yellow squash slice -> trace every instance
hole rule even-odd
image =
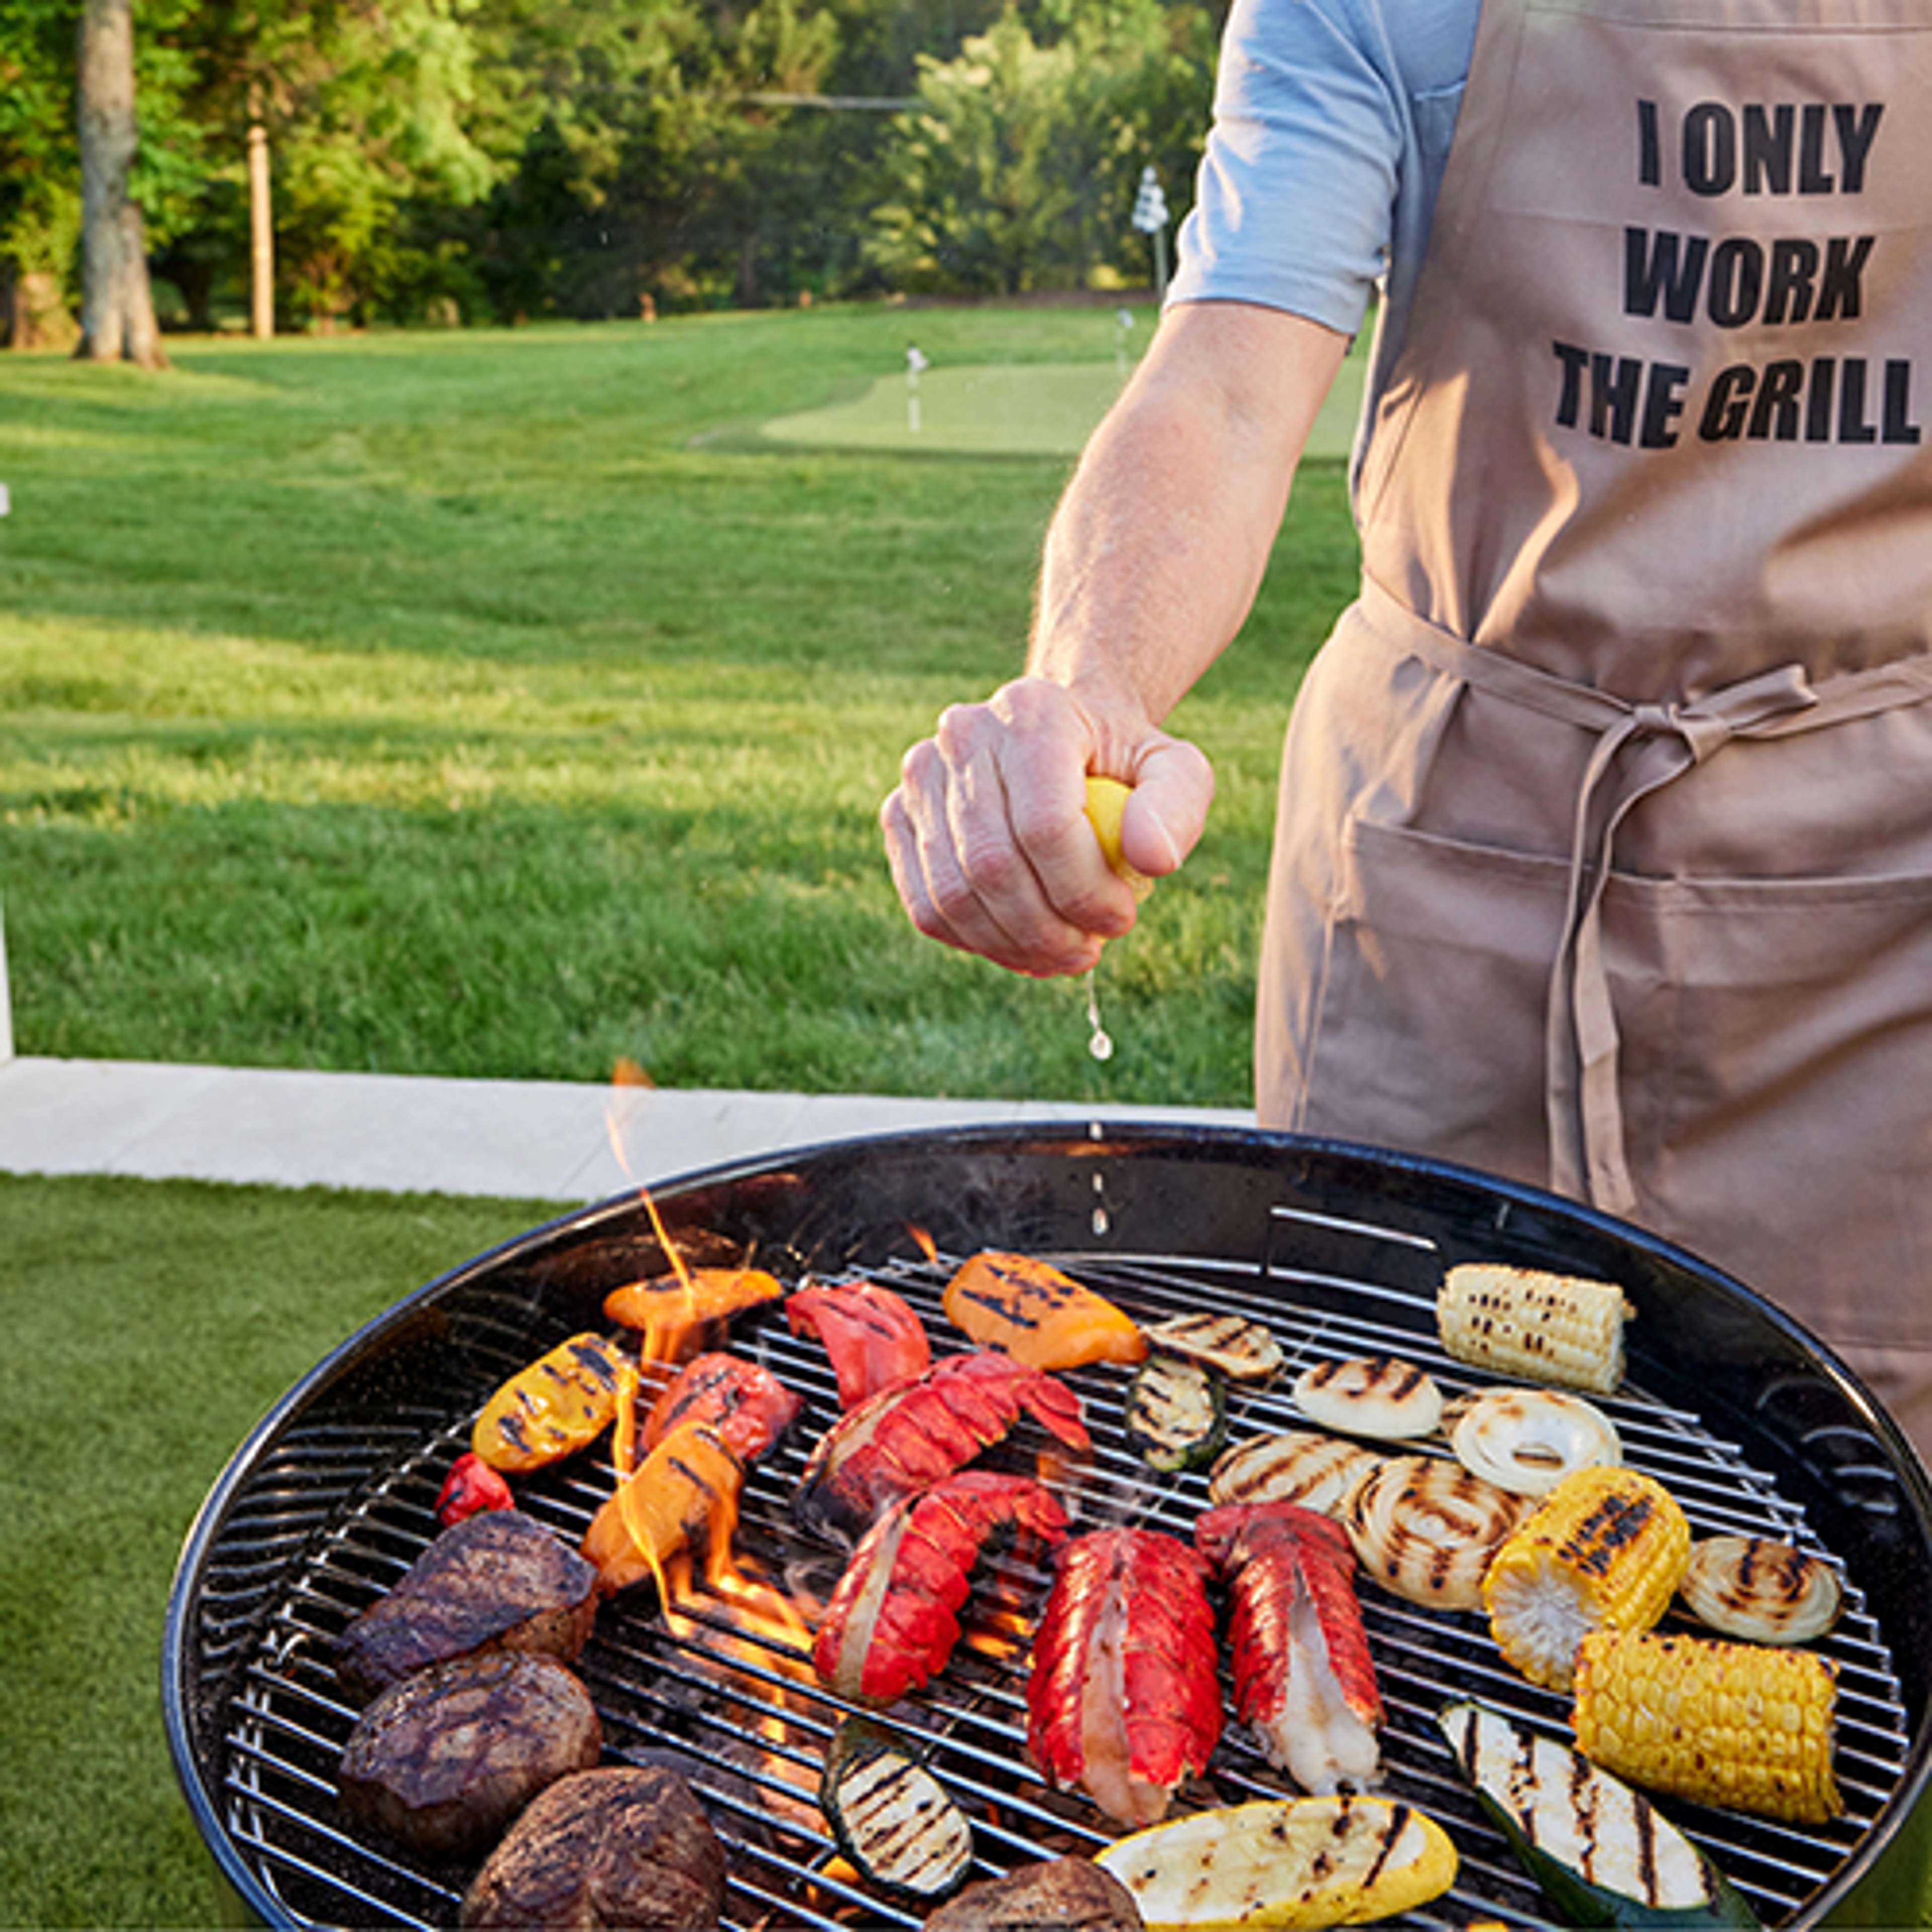
[[[1347,1795],[1248,1803],[1190,1814],[1120,1839],[1096,1856],[1096,1862],[1129,1889],[1150,1932],[1247,1932],[1247,1928],[1315,1928],[1364,1923],[1412,1910],[1448,1891],[1457,1875],[1457,1852],[1441,1826],[1413,1808],[1384,1798]]]

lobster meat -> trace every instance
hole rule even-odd
[[[931,1366],[930,1344],[919,1316],[902,1298],[887,1288],[861,1279],[840,1284],[814,1284],[794,1292],[785,1302],[788,1320],[794,1336],[810,1330],[826,1348],[836,1376],[841,1410],[850,1410],[879,1392],[923,1376]]]
[[[1236,1714],[1255,1734],[1270,1762],[1309,1792],[1325,1796],[1370,1785],[1380,1772],[1378,1732],[1384,1713],[1353,1580],[1356,1558],[1346,1532],[1330,1519],[1291,1502],[1227,1505],[1208,1511],[1196,1523],[1195,1545],[1229,1586],[1229,1635]]]
[[[819,1441],[808,1461],[794,1509],[802,1528],[836,1542],[854,1544],[889,1504],[933,1485],[1006,1436],[1028,1414],[1070,1450],[1083,1453],[1090,1446],[1077,1395],[1054,1378],[994,1352],[981,1351],[947,1358],[914,1382],[886,1390],[841,1417]]]
[[[1082,1790],[1114,1822],[1138,1829],[1160,1822],[1180,1782],[1204,1769],[1219,1738],[1222,1724],[1214,1613],[1207,1594],[1207,1562],[1186,1543],[1159,1532],[1124,1528],[1090,1533],[1064,1544],[1034,1642],[1027,1694],[1028,1755],[1052,1785]]]
[[[1009,1528],[1053,1545],[1064,1539],[1068,1522],[1062,1507],[1040,1484],[1027,1478],[970,1469],[945,1478],[920,1495],[893,1503],[863,1537],[829,1602],[816,1636],[812,1660],[819,1678],[843,1696],[883,1705],[920,1688],[944,1668],[961,1635],[958,1613],[968,1594],[970,1574],[986,1544],[1000,1530]]]

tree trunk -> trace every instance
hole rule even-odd
[[[69,349],[74,345],[78,332],[64,302],[58,278],[43,270],[21,272],[0,266],[0,341],[13,350]]]
[[[86,0],[78,32],[78,118],[82,184],[82,297],[79,358],[98,361],[128,360],[147,368],[166,367],[148,274],[142,217],[128,193],[128,178],[136,146],[131,0]]]

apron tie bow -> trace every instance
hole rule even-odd
[[[1604,961],[1602,904],[1616,832],[1632,808],[1738,737],[1776,739],[1932,700],[1932,652],[1831,676],[1814,686],[1800,665],[1788,663],[1682,703],[1630,700],[1555,674],[1499,649],[1478,646],[1418,614],[1371,577],[1364,580],[1362,608],[1372,624],[1405,651],[1468,686],[1594,736],[1580,788],[1572,828],[1566,910],[1549,984],[1546,1020],[1546,1099],[1552,1189],[1627,1216],[1637,1204],[1627,1156],[1618,1076],[1619,1033]]]
[[[1620,743],[1625,736],[1652,737],[1676,736],[1690,751],[1693,764],[1702,764],[1734,736],[1750,732],[1754,727],[1816,704],[1816,695],[1800,666],[1786,665],[1720,689],[1690,703],[1640,703],[1629,707],[1629,729],[1622,734],[1611,728]]]
[[[1786,664],[1688,702],[1628,704],[1604,694],[1591,694],[1614,710],[1599,736],[1580,789],[1574,824],[1565,920],[1550,983],[1546,1040],[1552,1186],[1613,1213],[1628,1215],[1637,1203],[1627,1158],[1618,1076],[1619,1034],[1604,955],[1602,904],[1617,830],[1634,807],[1739,736],[1750,736],[1816,704],[1816,695],[1800,667]],[[1622,773],[1616,770],[1626,746],[1634,752]]]

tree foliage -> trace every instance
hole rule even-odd
[[[273,164],[278,308],[284,326],[598,315],[903,290],[985,293],[1146,282],[1148,247],[1126,220],[1141,168],[1155,164],[1174,203],[1184,204],[1210,94],[1215,16],[1175,0],[140,0],[136,24],[141,148],[132,178],[174,319],[206,328],[245,300],[249,256],[246,148],[250,124],[266,128]],[[79,197],[72,104],[74,0],[0,0],[0,296],[34,285],[72,302]]]

